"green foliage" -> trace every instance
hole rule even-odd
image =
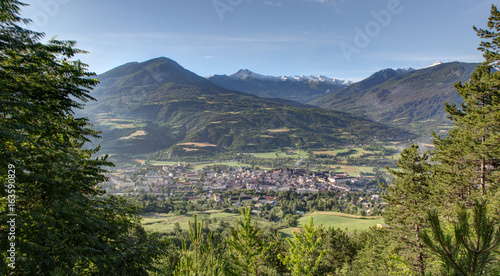
[[[224,250],[224,243],[219,240],[217,245],[216,242],[216,238],[213,232],[210,230],[205,240],[203,233],[203,220],[200,222],[196,221],[198,216],[194,215],[194,222],[189,224],[189,238],[191,242],[190,249],[188,250],[185,240],[182,241],[182,253],[180,261],[175,270],[174,275],[180,276],[181,275],[225,275],[227,268],[226,262],[222,254]]]
[[[359,232],[349,233],[345,230],[337,229],[330,227],[320,233],[323,241],[321,248],[329,252],[325,254],[317,273],[319,275],[332,275],[328,273],[335,272],[339,274],[342,268],[349,266],[360,252],[364,245],[357,237],[361,234]]]
[[[278,255],[278,257],[290,270],[293,276],[306,275],[315,275],[315,273],[318,269],[324,256],[329,251],[320,249],[322,244],[322,238],[319,236],[318,231],[314,226],[313,219],[311,218],[308,223],[303,225],[302,231],[298,233],[294,233],[294,239],[287,238],[287,241],[290,247],[289,252],[286,256]]]
[[[382,196],[390,205],[384,213],[385,222],[393,228],[391,232],[394,236],[397,246],[395,253],[399,255],[411,268],[416,274],[423,275],[426,270],[426,261],[427,257],[424,251],[422,243],[419,237],[419,230],[426,227],[425,213],[430,208],[431,182],[430,165],[428,164],[429,156],[427,153],[420,155],[418,151],[419,146],[411,145],[410,148],[404,149],[398,162],[398,166],[399,170],[392,170],[388,168],[389,173],[394,177],[394,183],[382,185],[388,191]]]
[[[265,240],[261,231],[257,226],[255,222],[252,222],[251,215],[251,208],[246,208],[241,213],[243,217],[243,221],[240,217],[238,224],[238,228],[231,229],[230,236],[227,241],[229,255],[234,271],[239,275],[262,275],[263,272],[261,267],[268,255],[269,248],[272,246],[272,243],[266,246],[264,243]]]
[[[102,166],[113,166],[105,157],[95,159],[91,157],[98,149],[82,149],[82,145],[99,136],[99,132],[92,129],[86,118],[74,117],[74,109],[82,108],[84,103],[94,99],[88,93],[98,82],[79,60],[73,61],[74,56],[85,52],[74,47],[75,41],[58,41],[53,39],[44,44],[40,41],[44,35],[17,26],[21,22],[29,24],[29,20],[21,18],[19,14],[22,3],[12,0],[5,0],[0,7],[0,182],[7,183],[9,175],[14,175],[15,183],[8,189],[0,190],[0,220],[6,222],[9,218],[8,213],[15,214],[15,239],[8,241],[6,223],[0,226],[2,232],[0,266],[1,274],[8,274],[6,265],[10,262],[16,274],[27,275],[56,274],[61,271],[68,275],[103,274],[122,274],[145,275],[151,267],[152,260],[161,254],[161,244],[155,235],[145,233],[139,223],[137,212],[123,200],[112,197],[103,197],[104,192],[98,184],[106,180]],[[16,259],[15,263],[7,259],[7,251],[11,246],[10,242],[15,242]],[[15,204],[7,207],[14,200]]]
[[[492,269],[496,269],[498,265],[498,259],[493,253],[499,245],[500,239],[500,230],[497,224],[497,218],[488,217],[487,207],[487,203],[476,201],[473,210],[473,217],[470,219],[466,206],[460,205],[457,214],[458,219],[453,225],[453,233],[448,233],[442,228],[438,213],[435,211],[428,211],[428,220],[430,225],[430,229],[422,232],[421,237],[425,244],[436,253],[444,264],[443,270],[443,274],[454,275],[493,275]]]
[[[387,229],[379,229],[373,228],[369,231],[363,232],[358,235],[354,240],[362,247],[356,255],[352,263],[345,266],[341,269],[341,275],[351,275],[355,276],[360,275],[381,275],[381,271],[385,275],[404,275],[400,269],[395,269],[394,261],[390,258],[391,254],[390,250],[391,250],[392,237]]]
[[[464,83],[459,82],[455,86],[459,94],[463,97],[464,101],[460,108],[453,104],[446,104],[446,110],[454,126],[444,138],[434,135],[434,144],[436,148],[433,159],[441,164],[436,169],[437,180],[441,183],[438,195],[441,201],[445,201],[444,206],[451,205],[458,201],[467,201],[470,206],[478,198],[497,192],[500,179],[499,167],[500,161],[500,72],[492,69],[500,58],[498,50],[500,33],[500,18],[498,10],[493,5],[492,12],[488,25],[490,31],[475,28],[479,36],[488,40],[481,43],[480,49],[485,52],[484,56],[486,60],[476,68],[468,82]]]

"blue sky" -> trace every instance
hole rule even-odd
[[[145,0],[41,0],[31,2],[31,6],[24,8],[22,15],[34,21],[28,28],[46,33],[46,39],[56,35],[59,40],[78,40],[78,47],[91,53],[78,57],[90,66],[91,71],[101,73],[125,63],[133,61],[143,61],[162,56],[171,58],[187,69],[203,76],[214,74],[231,74],[243,67],[261,74],[274,75],[322,75],[343,79],[360,80],[381,69],[388,68],[424,67],[438,60],[446,61],[482,62],[482,55],[477,49],[480,40],[473,31],[472,25],[485,28],[492,4],[499,4],[492,1],[474,0]]]

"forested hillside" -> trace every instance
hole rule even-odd
[[[158,58],[141,63],[131,63],[118,67],[98,76],[100,83],[91,94],[98,102],[88,104],[80,114],[87,116],[103,134],[102,146],[107,152],[120,153],[148,153],[155,152],[164,159],[179,156],[205,156],[227,151],[261,151],[283,147],[308,148],[370,143],[374,139],[385,141],[405,141],[414,137],[412,133],[337,111],[324,110],[288,100],[260,98],[250,94],[224,89],[185,69],[169,58]]]
[[[390,125],[402,127],[429,137],[432,131],[448,130],[449,124],[444,107],[444,102],[453,103],[459,105],[462,99],[454,87],[454,83],[468,81],[477,64],[458,62],[450,62],[408,72],[398,72],[392,69],[386,69],[378,72],[360,82],[312,102],[311,104],[328,109],[339,110],[365,118]]]

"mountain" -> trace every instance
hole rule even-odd
[[[424,68],[427,68],[432,67],[437,65],[441,65],[443,63],[439,60],[437,60],[437,61],[430,65]]]
[[[174,61],[166,58],[159,58],[140,63],[127,63],[98,76],[100,83],[91,94],[98,101],[88,103],[83,112],[97,128],[103,132],[102,147],[106,152],[133,153],[155,153],[162,157],[186,155],[204,155],[226,150],[249,151],[263,150],[280,147],[314,147],[328,145],[345,145],[361,143],[367,143],[376,138],[380,140],[401,140],[413,137],[411,133],[336,111],[325,110],[285,100],[260,98],[254,95],[225,89],[185,69]]]
[[[361,93],[365,90],[369,89],[377,85],[381,84],[394,77],[410,72],[415,70],[411,68],[403,69],[393,69],[389,68],[377,72],[373,74],[369,77],[359,82],[353,84],[343,89],[321,98],[310,102],[310,104],[324,108],[329,109],[331,104],[335,103],[339,96],[357,95]]]
[[[248,93],[256,95],[260,97],[275,98],[279,98],[291,100],[303,103],[307,103],[348,86],[353,82],[331,78],[323,76],[271,76],[258,74],[246,69],[242,69],[228,76],[229,75],[216,75],[208,76],[207,79],[217,85],[230,90],[234,90]]]
[[[448,123],[444,107],[445,102],[459,104],[461,99],[454,87],[454,83],[468,81],[477,64],[457,62],[445,63],[437,62],[431,66],[417,70],[401,73],[396,72],[390,68],[377,72],[368,78],[360,82],[310,103],[321,108],[344,111],[364,118],[405,128],[425,135],[429,134],[431,129],[436,131],[445,130]]]

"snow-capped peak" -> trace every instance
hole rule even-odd
[[[393,69],[396,71],[400,73],[401,74],[409,72],[416,70],[411,67],[407,67],[409,68],[401,68]]]
[[[277,79],[279,78],[271,76],[263,75],[259,74],[251,71],[247,69],[241,69],[236,72],[228,76],[235,79]]]
[[[442,64],[443,63],[439,60],[437,60],[437,61],[430,65],[423,68],[427,68],[435,66]]]
[[[283,81],[290,81],[309,82],[313,81],[318,82],[328,83],[338,85],[348,85],[352,83],[351,81],[343,80],[339,80],[335,78],[330,78],[322,75],[318,76],[309,75],[309,76],[302,75],[298,76],[297,75],[293,76],[281,76],[277,77],[268,75],[262,75],[251,71],[247,69],[242,69],[228,76],[229,77],[235,79],[258,79],[262,80]]]

